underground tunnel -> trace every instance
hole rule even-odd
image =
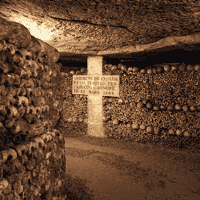
[[[0,199],[6,200],[15,199],[39,199],[55,200],[76,199],[84,200],[93,199],[111,200],[176,199],[200,199],[199,143],[200,135],[200,86],[199,82],[200,70],[199,54],[200,46],[199,5],[197,1],[169,1],[111,0],[107,1],[99,0],[65,0],[61,1],[37,0],[22,1],[12,0],[2,0],[0,4],[0,147]]]

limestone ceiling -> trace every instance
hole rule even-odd
[[[32,35],[57,48],[63,57],[68,54],[106,55],[110,54],[123,55],[128,55],[137,52],[169,48],[176,46],[184,48],[188,48],[188,46],[197,45],[194,47],[197,51],[199,48],[197,44],[200,44],[200,1],[194,0],[116,0],[53,0],[1,0],[0,5],[0,17],[11,21],[15,21],[21,23],[29,29]]]

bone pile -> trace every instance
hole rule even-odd
[[[87,130],[87,95],[76,95],[72,94],[72,86],[73,76],[75,73],[75,71],[71,70],[70,73],[61,72],[60,74],[61,76],[61,80],[60,89],[62,92],[62,106],[61,117],[59,121],[59,128],[66,131],[66,134],[70,134],[77,133],[86,134]],[[86,71],[83,67],[81,70],[77,70],[76,74],[82,75],[86,75],[87,73]]]
[[[134,66],[127,66],[120,63],[118,65],[108,64],[104,64],[104,73],[120,75],[120,98],[104,97],[103,101],[104,105],[104,114],[105,118],[104,123],[108,136],[120,139],[127,139],[142,142],[162,143],[167,145],[179,147],[185,147],[194,146],[199,148],[200,128],[199,124],[200,110],[200,97],[199,86],[200,64],[172,63],[166,63],[158,64],[141,68]]]
[[[141,67],[133,66],[127,66],[121,63],[116,65],[108,63],[103,66],[103,75],[120,75],[119,93],[119,97],[103,97],[104,125],[105,134],[109,137],[117,139],[122,139],[131,140],[144,143],[146,142],[157,143],[161,143],[165,145],[185,148],[193,146],[200,149],[199,143],[200,135],[200,86],[199,82],[200,76],[200,64],[170,63],[155,64],[154,66]],[[83,71],[77,70],[73,70],[66,73],[62,72],[62,81],[61,88],[64,100],[63,109],[65,111],[61,117],[62,127],[71,129],[71,131],[81,129],[82,132],[87,132],[87,126],[83,126],[87,120],[87,106],[86,95],[71,95],[73,74],[87,74]],[[83,122],[79,123],[79,116],[83,117]]]
[[[0,107],[0,145],[1,149],[0,154],[0,199],[52,199],[52,190],[58,190],[61,185],[61,174],[64,173],[65,166],[64,145],[64,139],[61,133],[55,127],[60,117],[60,92],[59,88],[60,66],[56,63],[59,57],[58,51],[41,40],[32,36],[26,27],[15,22],[9,22],[0,18]]]

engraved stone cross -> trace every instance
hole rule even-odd
[[[88,74],[86,75],[73,75],[73,79],[72,92],[74,94],[87,94],[88,96],[88,132],[87,134],[92,136],[101,137],[105,137],[103,126],[103,107],[102,96],[113,96],[118,97],[119,95],[119,76],[115,75],[110,76],[108,75],[102,75],[103,60],[103,56],[90,56],[87,58],[87,62]]]

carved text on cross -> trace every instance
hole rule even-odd
[[[86,75],[74,75],[73,78],[72,93],[75,94],[84,94],[88,95],[88,135],[100,137],[105,137],[103,127],[103,109],[102,96],[109,96],[118,97],[119,95],[119,76],[115,75],[102,75],[103,60],[103,56],[93,56],[87,58],[88,74]]]

